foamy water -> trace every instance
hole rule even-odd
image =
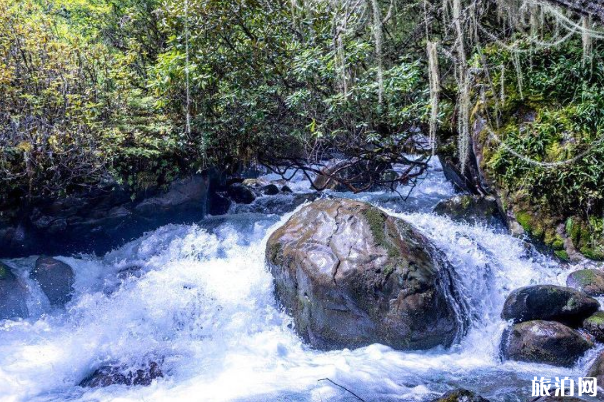
[[[292,329],[292,320],[278,306],[274,298],[272,278],[264,266],[264,250],[268,236],[290,216],[239,214],[209,219],[200,225],[168,225],[101,257],[59,258],[74,267],[76,273],[75,296],[65,309],[51,310],[42,292],[26,279],[36,257],[6,261],[26,282],[33,294],[29,303],[31,319],[0,322],[0,401],[348,401],[359,400],[327,379],[348,389],[367,401],[427,401],[454,387],[471,388],[493,401],[524,401],[530,394],[532,376],[582,376],[594,350],[573,369],[555,368],[551,366],[498,361],[499,338],[506,324],[499,317],[505,296],[516,287],[539,283],[564,284],[568,272],[552,259],[526,247],[523,241],[485,226],[460,224],[427,212],[437,200],[453,195],[452,189],[435,170],[431,179],[421,184],[415,199],[416,213],[403,206],[393,213],[411,222],[444,251],[454,267],[471,314],[471,329],[459,344],[447,350],[441,348],[420,352],[400,352],[378,344],[354,350],[319,352],[304,345]],[[136,367],[148,361],[160,362],[164,376],[148,387],[113,386],[97,389],[82,388],[76,385],[98,367],[110,363]],[[390,208],[394,201],[389,196],[377,193],[358,197]]]

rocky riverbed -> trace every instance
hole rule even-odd
[[[533,377],[603,377],[599,267],[563,264],[552,255],[541,253],[523,239],[509,235],[499,220],[479,211],[478,218],[449,214],[443,206],[433,213],[435,205],[456,195],[435,163],[428,177],[405,203],[394,194],[379,192],[361,194],[329,193],[319,198],[300,182],[291,183],[287,192],[274,176],[236,186],[224,195],[241,202],[232,204],[227,215],[206,217],[195,224],[166,225],[103,255],[37,256],[3,260],[0,275],[0,394],[17,401],[110,400],[187,400],[192,394],[209,401],[378,401],[529,401]],[[454,199],[448,206],[468,203]]]

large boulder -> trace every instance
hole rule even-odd
[[[590,334],[599,342],[604,342],[604,311],[599,311],[594,314],[586,319],[583,323],[583,328]]]
[[[536,363],[542,363],[557,366],[572,367],[577,361],[593,344],[579,332],[558,322],[536,320],[515,324],[504,332],[501,342],[501,351],[504,359]]]
[[[41,257],[37,259],[34,269],[29,276],[34,280],[38,282],[41,288],[53,306],[62,306],[71,301],[75,276],[71,267],[65,263],[51,257]]]
[[[155,362],[151,362],[139,368],[134,369],[123,365],[108,365],[100,367],[89,376],[80,382],[79,386],[92,388],[101,387],[106,387],[112,385],[143,386],[147,386],[151,384],[153,380],[164,376],[160,366]]]
[[[597,378],[597,383],[600,388],[604,388],[604,352],[601,352],[589,369],[586,377]]]
[[[535,320],[551,320],[574,325],[580,325],[584,319],[596,312],[599,308],[599,302],[595,299],[588,296],[581,292],[574,289],[551,285],[538,285],[520,288],[513,291],[508,297],[505,302],[502,313],[502,318],[506,320],[512,320],[517,323],[519,322]]]
[[[341,199],[321,199],[302,208],[290,218],[288,222],[272,234],[267,245],[267,262],[275,279],[277,297],[294,318],[296,329],[307,342],[320,349],[358,347],[374,343],[381,343],[399,349],[426,349],[440,345],[449,346],[466,329],[461,305],[455,298],[455,285],[452,280],[450,266],[429,241],[407,222],[387,215],[378,209],[365,203]]]
[[[23,318],[28,316],[28,310],[26,302],[27,296],[28,295],[27,290],[20,282],[8,266],[0,262],[0,320],[6,319]]]
[[[596,269],[584,269],[582,270],[575,271],[568,275],[566,284],[570,287],[580,290],[591,296],[600,296],[604,295],[604,272]]]
[[[500,224],[503,222],[499,212],[499,209],[495,198],[490,196],[484,197],[466,194],[467,195],[458,195],[440,202],[434,207],[434,213],[441,215],[447,216],[456,221],[475,223]]]
[[[433,400],[432,402],[489,402],[488,400],[478,395],[471,391],[464,389],[457,389],[446,393],[441,397]]]

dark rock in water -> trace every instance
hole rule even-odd
[[[63,262],[50,257],[39,257],[34,268],[30,275],[32,279],[38,282],[42,290],[48,298],[51,304],[55,306],[61,306],[71,301],[74,281],[74,273],[71,267]]]
[[[579,326],[583,320],[597,311],[599,307],[598,301],[575,289],[551,285],[526,286],[515,290],[507,297],[502,312],[502,318],[506,320],[512,320],[517,323],[525,321],[538,320],[550,320],[557,321],[571,325]]]
[[[155,361],[150,363],[138,369],[130,368],[124,365],[120,366],[113,366],[109,365],[101,367],[88,377],[81,381],[79,386],[92,388],[101,387],[105,387],[113,385],[141,386],[147,386],[151,384],[153,380],[164,376],[159,365]]]
[[[585,269],[572,272],[567,279],[567,286],[580,290],[591,296],[600,296],[604,295],[604,272],[596,269]]]
[[[152,217],[161,214],[171,213],[175,214],[189,210],[198,211],[203,214],[205,212],[208,187],[207,180],[200,176],[193,176],[190,178],[173,182],[168,191],[146,199],[137,204],[134,209],[134,213],[142,217]]]
[[[583,323],[583,328],[590,334],[599,342],[604,342],[604,311],[599,311],[585,320]]]
[[[292,189],[286,185],[285,185],[281,188],[281,192],[286,193],[293,193]]]
[[[587,377],[597,378],[597,383],[600,388],[604,388],[604,352],[601,352],[589,369],[587,375]]]
[[[274,184],[269,184],[265,186],[260,188],[261,193],[265,195],[274,195],[279,194],[279,188]]]
[[[456,390],[450,391],[446,393],[441,397],[432,401],[433,402],[489,402],[488,400],[478,395],[471,391],[463,389]]]
[[[238,183],[234,183],[228,187],[227,192],[230,198],[236,203],[245,204],[249,204],[253,202],[256,198],[252,190],[246,186],[242,184]]]
[[[67,255],[79,252],[93,252],[102,254],[140,236],[148,231],[169,223],[196,223],[204,217],[208,205],[213,205],[208,199],[208,175],[194,175],[172,183],[167,190],[156,186],[138,194],[134,198],[131,190],[112,181],[91,189],[59,199],[38,199],[24,207],[12,206],[23,210],[0,210],[0,258],[11,258],[36,254],[56,254]],[[2,216],[9,214],[8,220]]]
[[[439,202],[434,209],[435,214],[447,216],[456,221],[460,221],[474,223],[501,224],[503,221],[500,215],[498,206],[494,197],[484,197],[473,195],[458,195],[446,200]]]
[[[7,319],[24,318],[28,316],[28,310],[26,302],[28,294],[26,289],[19,281],[8,266],[0,262],[0,320]]]
[[[307,342],[320,349],[333,349],[347,347],[358,347],[374,343],[381,343],[399,349],[428,349],[439,345],[450,346],[465,329],[462,307],[458,302],[449,264],[427,239],[407,222],[387,215],[369,204],[343,199],[322,199],[304,207],[290,218],[288,222],[272,234],[267,245],[267,262],[275,279],[277,297],[294,318],[296,329]]]
[[[558,322],[536,320],[513,325],[504,332],[501,342],[501,351],[504,359],[527,362],[548,364],[556,366],[572,367],[577,361],[593,344],[578,332]]]
[[[458,160],[452,157],[438,155],[439,160],[443,169],[443,173],[446,179],[452,183],[458,190],[469,193],[478,195],[490,193],[486,190],[490,187],[485,182],[482,173],[478,167],[476,161],[477,155],[472,155],[469,161],[470,163],[466,165],[466,171],[461,172],[459,166],[460,165]]]
[[[208,213],[214,216],[218,216],[227,214],[233,202],[225,195],[217,192],[209,193],[208,200]]]

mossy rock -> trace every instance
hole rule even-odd
[[[569,275],[566,282],[567,286],[577,289],[591,296],[600,296],[604,295],[604,272],[597,269],[585,269],[572,272]]]
[[[380,342],[397,349],[426,349],[441,345],[448,347],[465,332],[467,318],[458,312],[464,309],[463,303],[455,298],[456,286],[451,277],[451,267],[441,252],[411,225],[368,204],[346,199],[321,199],[303,207],[268,239],[266,251],[267,264],[275,279],[275,291],[278,299],[294,319],[296,331],[312,346],[325,350],[358,347]]]
[[[599,342],[604,342],[604,311],[599,311],[585,320],[583,324],[583,328],[590,334],[594,336],[595,339]]]
[[[575,216],[576,217],[571,217],[566,220],[565,229],[567,234],[571,239],[575,248],[581,252],[586,257],[590,259],[599,261],[604,260],[604,240],[603,229],[604,223],[602,219],[592,218],[589,221]]]
[[[501,224],[503,221],[501,217],[497,203],[494,197],[484,197],[465,194],[467,195],[459,195],[440,202],[434,207],[434,213],[450,217],[452,220],[471,223]]]
[[[538,285],[520,288],[513,291],[506,299],[502,312],[502,319],[511,320],[515,323],[534,320],[545,320],[558,321],[573,326],[580,326],[583,320],[599,310],[599,301],[575,289],[551,285]]]
[[[604,388],[604,352],[601,352],[589,369],[587,373],[587,377],[597,378],[598,385],[600,388]]]

